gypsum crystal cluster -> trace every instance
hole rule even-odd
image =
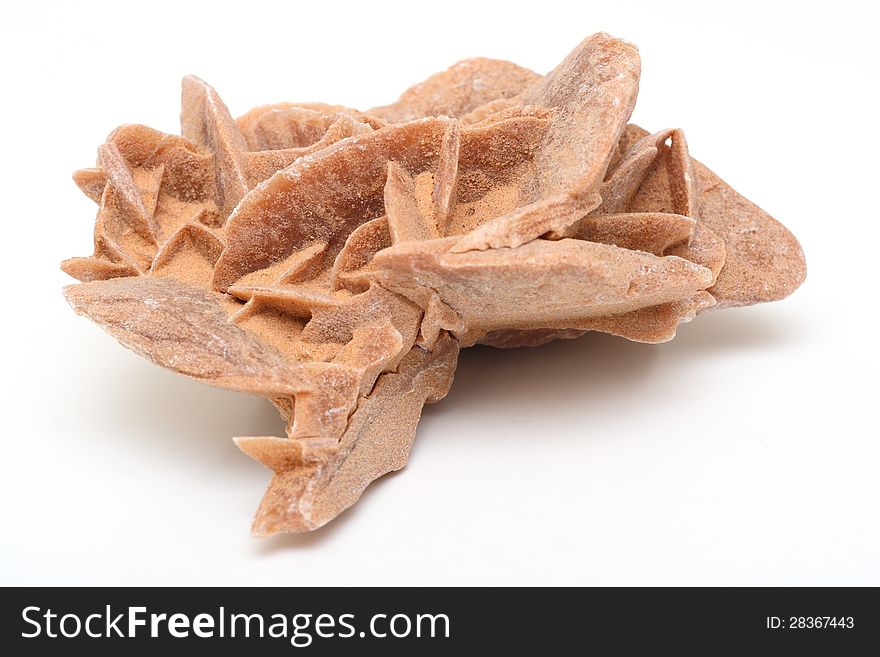
[[[82,283],[64,289],[73,310],[98,323],[124,345],[162,366],[212,385],[265,396],[287,420],[287,437],[235,437],[236,445],[275,473],[252,524],[255,535],[314,530],[354,503],[372,480],[405,465],[423,405],[443,399],[451,383],[459,349],[479,343],[512,348],[599,331],[646,343],[671,340],[678,324],[710,309],[776,300],[793,292],[806,276],[802,250],[789,231],[689,156],[681,129],[650,133],[627,123],[637,97],[641,63],[634,45],[598,33],[586,39],[546,77],[502,60],[467,59],[407,90],[396,103],[363,112],[335,105],[290,103],[261,106],[234,120],[214,89],[193,76],[183,80],[181,137],[137,125],[120,126],[99,149],[98,167],[75,172],[75,182],[98,205],[93,256],[68,259],[61,268]]]

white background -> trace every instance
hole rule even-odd
[[[147,2],[102,4],[6,2],[0,32],[2,79],[3,371],[0,487],[0,584],[732,584],[880,584],[877,300],[878,182],[878,19],[868,2],[805,3],[605,2],[272,3],[249,0],[236,3]],[[188,381],[139,359],[65,304],[60,259],[90,253],[95,207],[69,180],[72,170],[93,164],[97,145],[118,123],[141,123],[176,133],[180,77],[193,72],[216,86],[235,116],[258,104],[283,100],[336,102],[363,108],[392,101],[405,87],[468,56],[486,55],[547,72],[585,36],[601,29],[639,44],[644,70],[635,121],[650,129],[684,127],[694,155],[788,226],[802,241],[809,269],[806,285],[784,302],[702,316],[667,344],[648,347],[597,334],[528,351],[467,350],[449,398],[425,411],[409,467],[372,485],[356,507],[314,534],[253,540],[247,529],[270,473],[235,449],[232,435],[282,435],[283,426],[269,403]]]

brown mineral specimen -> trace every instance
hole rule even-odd
[[[691,157],[681,129],[650,133],[627,123],[636,99],[641,64],[635,46],[600,33],[585,40],[552,72],[543,77],[510,63],[486,59],[466,60],[406,91],[396,103],[364,112],[339,106],[287,103],[258,107],[235,121],[214,89],[194,77],[184,79],[180,138],[139,126],[122,126],[99,148],[97,168],[78,171],[74,180],[98,205],[94,255],[64,261],[62,269],[83,283],[64,289],[69,303],[129,347],[161,366],[217,386],[262,395],[271,400],[288,423],[287,437],[237,437],[236,445],[275,472],[252,526],[257,536],[319,528],[355,502],[370,481],[405,465],[423,404],[441,400],[451,384],[459,349],[477,343],[513,348],[600,330],[644,343],[671,340],[679,324],[708,309],[782,299],[796,289],[806,276],[803,254],[792,234]]]

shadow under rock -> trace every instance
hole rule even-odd
[[[203,462],[209,458],[224,469],[241,471],[242,465],[246,466],[252,462],[233,445],[232,438],[236,436],[285,435],[285,425],[276,409],[264,398],[216,388],[167,371],[150,363],[129,361],[129,366],[112,379],[105,379],[108,384],[102,404],[102,412],[109,434],[116,425],[121,435],[135,427],[138,433],[149,435],[150,443],[144,448],[173,452],[173,458]]]
[[[679,327],[678,336],[665,347],[675,351],[677,357],[709,357],[713,354],[746,350],[764,350],[794,343],[805,337],[807,330],[803,323],[796,320],[797,316],[774,305],[768,306],[761,305],[749,307],[724,309],[707,313],[698,317],[691,323]]]
[[[505,413],[507,408],[525,404],[544,407],[552,415],[553,409],[575,405],[589,410],[589,406],[601,404],[610,397],[630,393],[655,369],[658,353],[651,345],[637,344],[605,334],[591,333],[572,340],[561,340],[537,347],[507,349],[479,346],[462,350],[453,385],[447,398],[438,404],[425,407],[425,413],[435,417],[447,413],[455,413],[469,407],[479,407],[489,413]]]
[[[553,409],[576,404],[587,412],[610,398],[636,394],[640,385],[648,385],[653,377],[660,376],[668,358],[711,358],[711,352],[767,348],[792,339],[792,326],[778,321],[778,317],[738,311],[701,317],[694,323],[681,328],[676,340],[665,346],[639,344],[605,334],[592,333],[573,340],[561,340],[534,348],[502,349],[480,346],[462,350],[452,389],[443,402],[425,407],[424,415],[435,419],[476,405],[485,413],[503,413],[512,405],[529,404],[545,406],[551,414]],[[100,405],[109,425],[118,425],[121,434],[133,425],[152,438],[148,449],[158,448],[174,452],[174,457],[204,460],[207,452],[226,470],[242,471],[249,461],[230,444],[233,435],[284,435],[284,425],[275,409],[264,399],[214,388],[163,370],[148,363],[127,361],[123,372],[103,373],[112,375]],[[307,549],[331,539],[348,523],[353,510],[349,509],[327,525],[307,534],[282,534],[257,543],[256,551],[264,556],[285,549]],[[358,507],[398,473],[390,473],[368,486]],[[674,349],[660,358],[661,349]]]
[[[643,387],[655,386],[659,377],[680,376],[694,359],[711,359],[730,352],[764,350],[792,344],[804,338],[807,332],[803,324],[785,313],[775,312],[773,308],[755,307],[727,309],[702,315],[692,322],[681,326],[675,339],[664,344],[644,344],[601,333],[588,333],[572,340],[560,340],[534,348],[502,349],[480,346],[462,350],[450,394],[440,404],[425,406],[424,417],[437,418],[477,406],[487,414],[502,414],[523,405],[542,406],[549,413],[575,405],[586,413],[622,397],[636,398]]]

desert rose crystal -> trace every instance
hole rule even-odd
[[[544,77],[505,61],[468,59],[406,91],[396,103],[363,112],[340,106],[288,103],[258,107],[235,121],[215,91],[197,78],[184,79],[180,137],[133,125],[119,127],[99,149],[98,168],[78,170],[74,180],[98,205],[94,255],[65,261],[62,269],[83,283],[64,289],[71,306],[154,363],[213,385],[266,396],[287,420],[287,437],[237,437],[236,445],[275,472],[252,526],[255,535],[315,530],[354,503],[372,480],[406,463],[423,404],[441,400],[452,381],[459,349],[479,343],[503,347],[531,345],[598,330],[642,342],[662,342],[674,337],[678,324],[708,310],[781,299],[796,289],[806,276],[802,250],[789,231],[689,156],[683,131],[674,128],[651,134],[627,122],[636,100],[641,66],[637,49],[627,42],[600,33],[585,40],[554,70]]]

